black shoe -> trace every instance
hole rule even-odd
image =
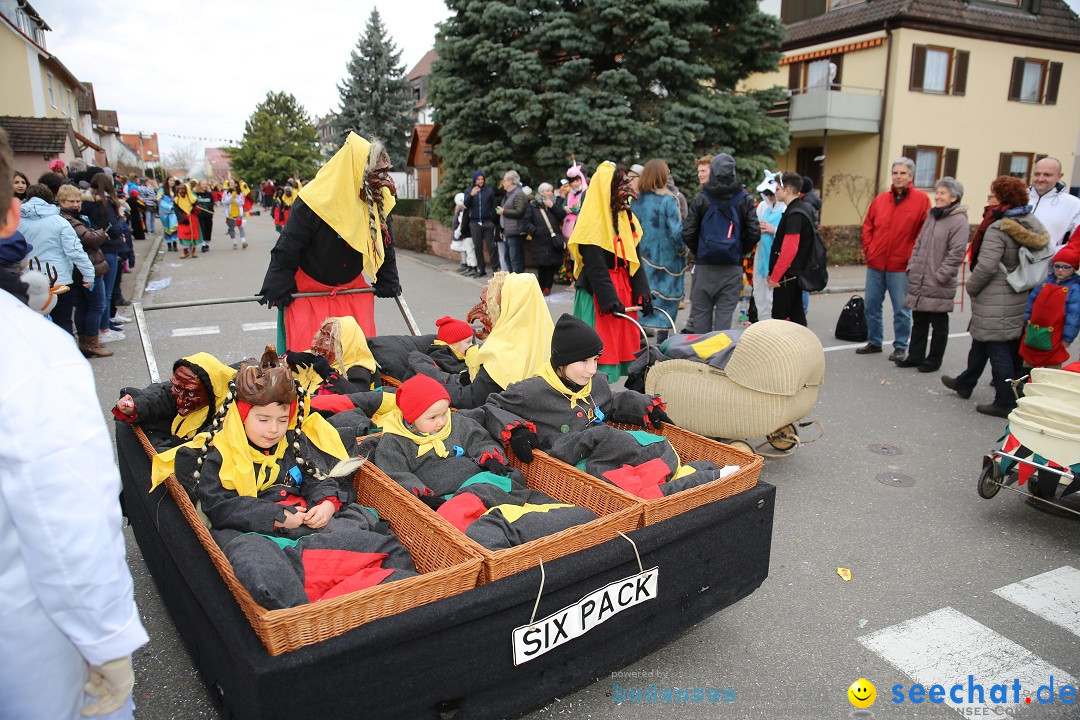
[[[942,374],[941,379],[942,384],[949,389],[954,391],[962,398],[966,400],[970,398],[973,390],[963,390],[957,387],[955,378]]]
[[[869,343],[864,346],[855,350],[856,354],[864,354],[881,353],[882,351],[881,346],[875,345]]]
[[[903,359],[896,362],[896,366],[900,368],[907,368],[920,367],[924,364],[922,360],[914,359],[909,356]]]
[[[892,352],[888,358],[888,360],[898,363],[902,361],[907,357],[907,353],[906,349],[902,349],[896,348]]]
[[[116,300],[116,304],[120,306],[129,306],[131,305],[131,301],[124,298],[120,298]]]
[[[924,362],[918,366],[918,371],[921,373],[929,373],[936,372],[940,368],[940,364],[932,364]]]
[[[1008,418],[1009,414],[1012,410],[1003,408],[994,404],[980,404],[976,406],[976,411],[982,414],[1002,418]]]

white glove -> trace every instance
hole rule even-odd
[[[120,709],[126,702],[132,692],[134,684],[134,674],[131,657],[127,656],[106,662],[100,666],[89,666],[90,677],[84,688],[85,692],[99,699],[83,707],[80,713],[84,716],[95,716],[108,714]]]

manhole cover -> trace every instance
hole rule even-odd
[[[888,456],[899,455],[903,453],[902,449],[896,446],[883,444],[872,444],[868,446],[869,451],[879,454]]]
[[[876,479],[883,484],[894,487],[910,487],[915,485],[915,480],[911,476],[900,473],[891,472],[877,474]]]

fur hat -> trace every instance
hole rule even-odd
[[[237,400],[255,406],[262,406],[276,403],[290,405],[297,400],[296,387],[291,373],[287,367],[280,366],[275,349],[271,346],[267,346],[258,365],[248,362],[242,364],[235,378]]]
[[[603,350],[602,340],[594,328],[575,316],[564,313],[556,323],[551,342],[551,366],[557,368],[600,355]]]
[[[473,337],[474,331],[470,325],[462,321],[449,316],[440,317],[436,322],[438,329],[437,339],[448,344],[453,344]]]
[[[1075,270],[1080,268],[1080,244],[1076,243],[1069,243],[1062,247],[1053,257],[1053,264],[1060,263],[1069,263]]]
[[[401,384],[396,390],[396,403],[405,421],[411,423],[439,400],[451,400],[444,386],[436,380],[423,374],[418,374]]]

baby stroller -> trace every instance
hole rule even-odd
[[[816,421],[798,422],[815,407],[820,385],[824,382],[825,361],[821,343],[813,332],[795,323],[769,319],[752,324],[743,331],[725,367],[719,369],[703,362],[683,359],[667,359],[652,364],[652,349],[645,377],[645,393],[661,395],[667,405],[667,411],[675,424],[700,435],[721,440],[742,450],[764,454],[761,449],[766,443],[782,453],[790,453],[807,442],[798,437],[798,428],[816,425]],[[765,441],[755,448],[747,440],[764,436]]]
[[[1080,511],[1063,505],[1060,500],[1080,489],[1080,373],[1057,369],[1033,368],[1016,407],[1009,415],[1006,433],[1000,440],[1001,448],[984,455],[977,488],[980,498],[991,499],[1003,487],[1028,496],[1034,501],[1080,517]],[[1027,494],[1014,487],[1027,485]]]

